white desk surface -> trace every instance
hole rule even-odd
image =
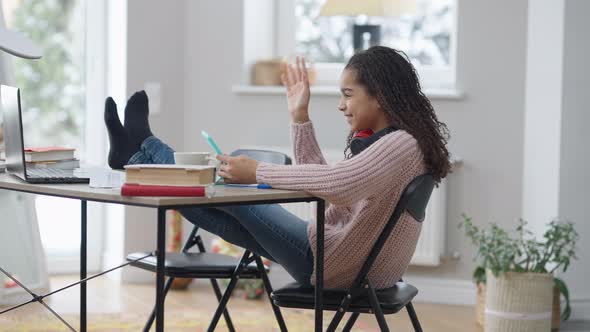
[[[4,173],[0,173],[0,189],[5,189],[44,195],[49,195],[83,200],[92,201],[96,201],[129,205],[151,207],[168,207],[172,206],[238,202],[282,200],[298,199],[303,202],[307,198],[312,198],[315,196],[299,191],[294,191],[274,189],[262,189],[243,187],[237,187],[215,186],[215,195],[211,197],[130,197],[120,196],[120,189],[107,189],[91,188],[86,184],[29,184],[11,175]]]

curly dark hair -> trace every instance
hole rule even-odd
[[[426,167],[438,182],[447,175],[451,167],[449,159],[449,153],[446,147],[449,137],[449,132],[445,124],[439,121],[429,100],[421,90],[417,73],[404,52],[382,46],[374,46],[352,56],[345,68],[355,73],[357,83],[365,87],[369,95],[376,98],[381,108],[388,116],[391,126],[406,131],[416,139],[424,156]],[[347,139],[347,145],[344,152],[347,159],[352,157],[350,150],[350,143],[355,133],[351,132]]]

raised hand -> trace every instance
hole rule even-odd
[[[310,96],[309,82],[304,58],[297,56],[295,65],[291,64],[287,65],[287,72],[281,75],[281,80],[287,89],[287,98],[288,108],[293,122],[302,123],[309,121],[308,111]]]

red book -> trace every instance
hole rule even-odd
[[[26,147],[25,152],[44,152],[63,151],[71,151],[76,150],[72,148],[53,146],[49,146],[51,147],[39,147],[27,148]]]
[[[205,196],[205,187],[201,186],[171,186],[149,185],[144,185],[125,183],[121,188],[121,196],[166,196],[189,197],[194,197]]]
[[[75,149],[71,148],[59,147],[39,147],[35,148],[28,148],[24,149],[25,157],[25,161],[29,162],[48,161],[64,160],[69,159],[74,159],[74,155]]]

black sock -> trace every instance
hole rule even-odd
[[[105,102],[105,107],[104,118],[108,133],[110,146],[108,157],[108,163],[111,168],[116,169],[123,169],[123,166],[127,164],[131,156],[139,150],[131,142],[127,132],[120,122],[117,112],[117,107],[114,101],[111,97],[108,97]]]
[[[139,149],[140,146],[145,139],[153,135],[150,129],[149,122],[149,110],[147,94],[143,90],[135,93],[132,96],[128,101],[125,110],[125,114],[124,127],[128,134],[132,144]]]

